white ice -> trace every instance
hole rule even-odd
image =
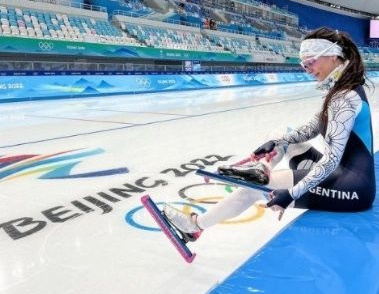
[[[139,228],[125,221],[128,212],[137,226],[156,227],[148,214],[140,208],[140,197],[147,193],[156,201],[176,202],[179,208],[199,210],[207,209],[213,204],[206,204],[229,196],[223,185],[207,185],[194,172],[199,163],[207,161],[211,170],[223,162],[216,159],[230,155],[228,162],[235,162],[249,155],[255,147],[264,141],[271,130],[284,126],[295,127],[307,121],[319,108],[322,101],[320,92],[315,91],[313,83],[205,90],[63,100],[0,104],[0,165],[4,158],[21,155],[34,155],[8,166],[0,166],[0,293],[15,294],[36,293],[41,294],[84,293],[172,294],[177,293],[196,294],[205,293],[225,278],[304,211],[289,209],[280,223],[274,213],[253,207],[231,223],[218,225],[205,232],[198,241],[188,246],[198,255],[192,264],[185,263],[162,233]],[[69,164],[73,165],[70,174],[79,174],[125,167],[129,169],[129,173],[99,177],[60,179],[45,179],[41,176]],[[368,90],[374,124],[375,150],[379,150],[379,115],[378,92]],[[14,241],[5,230],[4,223],[12,222],[20,232],[37,231]],[[57,162],[43,162],[44,158],[58,158],[54,153],[65,152],[67,156],[96,150],[92,156],[64,158]],[[189,206],[179,193],[199,201]],[[78,202],[90,209],[85,212],[77,207]],[[88,202],[89,196],[106,204]],[[22,227],[24,218],[31,218]],[[105,193],[112,198],[104,199]]]

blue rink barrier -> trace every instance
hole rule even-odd
[[[375,153],[375,165],[377,193],[373,208],[367,211],[356,213],[336,213],[317,211],[308,211],[266,245],[224,281],[208,292],[208,294],[248,294],[255,293],[288,294],[378,294],[379,290],[379,170],[379,152]]]
[[[234,74],[230,73],[206,74],[195,73],[187,74],[144,74],[125,75],[116,74],[110,75],[95,75],[97,74],[81,75],[72,74],[64,75],[46,75],[42,76],[26,75],[17,76],[13,75],[7,76],[0,76],[0,102],[26,101],[31,100],[51,99],[81,97],[88,97],[123,94],[134,94],[150,92],[155,92],[179,90],[187,90],[204,89],[224,87],[247,86],[297,82],[304,81],[313,81],[312,77],[305,73],[242,73]]]
[[[10,102],[36,100],[70,98],[93,97],[100,96],[126,94],[134,94],[152,92],[189,90],[244,86],[252,86],[299,82],[304,82],[315,81],[311,76],[303,72],[281,73],[196,73],[193,72],[183,74],[175,73],[170,74],[156,73],[127,73],[115,72],[111,74],[98,74],[98,72],[66,72],[62,73],[46,72],[40,75],[29,74],[25,72],[18,75],[14,73],[11,75],[4,75],[0,72],[0,102]],[[379,77],[379,72],[369,72],[369,77]]]

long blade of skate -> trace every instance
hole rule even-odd
[[[180,238],[178,234],[171,224],[165,218],[162,213],[150,197],[149,195],[146,195],[141,198],[141,202],[158,225],[166,236],[169,239],[176,249],[185,260],[186,262],[191,263],[197,254],[192,253],[186,245],[182,238]]]
[[[250,156],[237,162],[233,164],[232,165],[232,166],[237,165],[243,165],[247,163],[252,161],[254,159],[252,158],[254,157]],[[210,178],[206,176],[204,176],[204,181],[207,183],[209,183]]]
[[[248,157],[241,160],[230,165],[232,166],[243,165],[250,162],[259,160],[267,155],[263,154],[259,156],[254,156],[254,154],[253,154]],[[275,157],[274,156],[278,153],[274,150],[269,153],[268,152],[269,158]],[[210,177],[204,176],[204,181],[207,183],[209,183]],[[270,158],[269,160],[271,160]]]
[[[258,185],[250,182],[237,179],[216,173],[211,172],[201,169],[200,169],[196,171],[196,174],[205,177],[220,181],[231,185],[234,186],[244,187],[261,191],[266,192],[271,192],[273,189],[270,188],[262,185]]]

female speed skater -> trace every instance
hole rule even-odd
[[[280,220],[285,209],[292,203],[294,207],[329,211],[346,212],[362,211],[371,207],[376,193],[373,148],[373,137],[370,108],[363,86],[365,85],[365,70],[358,48],[347,34],[327,28],[320,28],[307,34],[301,43],[299,55],[302,67],[317,80],[317,88],[326,91],[322,107],[308,123],[279,137],[269,140],[253,152],[254,158],[262,158],[248,166],[224,166],[219,169],[220,173],[242,176],[251,181],[255,179],[257,184],[265,184],[274,189],[270,194],[270,200],[264,206],[279,212]],[[169,205],[165,205],[164,212],[169,221],[180,230],[187,233],[197,233],[225,220],[239,215],[261,197],[258,192],[250,189],[240,188],[203,214],[186,214]],[[289,159],[289,169],[277,170],[273,169],[284,155]],[[318,150],[307,142],[318,135],[322,136],[322,149]],[[274,157],[266,156],[273,151],[277,152]]]

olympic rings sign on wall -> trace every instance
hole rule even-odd
[[[44,51],[50,51],[54,48],[54,44],[51,42],[42,42],[42,41],[38,43],[39,48]]]
[[[143,88],[146,89],[150,88],[151,84],[151,80],[149,78],[143,77],[136,77],[136,79],[135,79],[138,85]]]

